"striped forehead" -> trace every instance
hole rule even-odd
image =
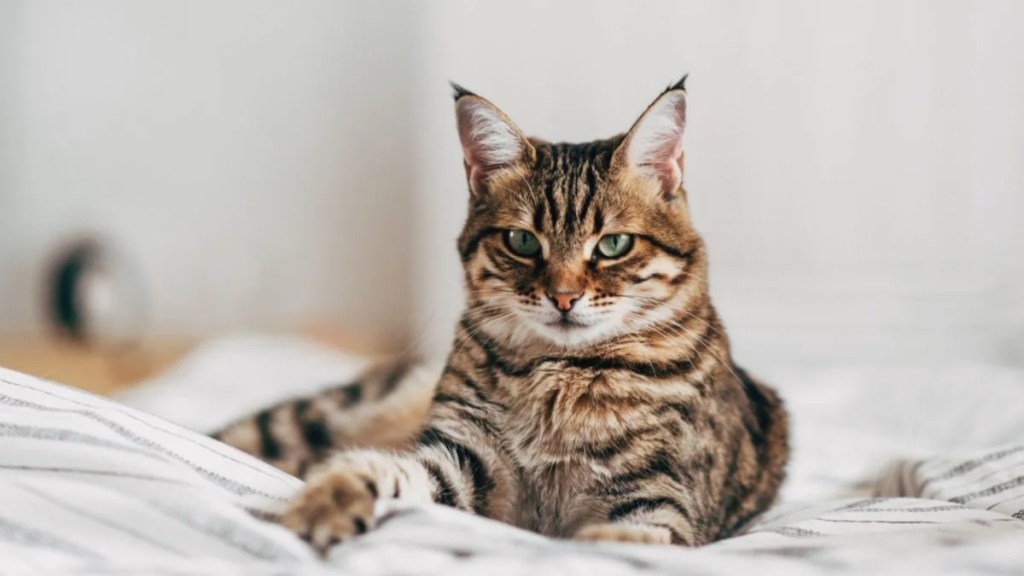
[[[606,179],[614,146],[611,141],[599,141],[581,144],[544,144],[537,147],[537,162],[533,172],[534,190],[533,225],[536,230],[556,239],[570,241],[580,236],[598,232],[604,223],[599,202],[595,202]]]

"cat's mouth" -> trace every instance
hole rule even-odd
[[[534,326],[539,336],[559,346],[571,348],[588,344],[602,339],[606,334],[606,330],[601,326],[605,322],[596,318],[583,319],[570,316],[563,316],[559,318],[547,320]]]
[[[567,316],[561,316],[560,318],[554,321],[545,323],[546,326],[564,331],[569,331],[574,329],[585,328],[589,327],[591,325]]]

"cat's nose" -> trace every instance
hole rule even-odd
[[[547,294],[548,297],[559,311],[563,312],[569,312],[577,301],[583,296],[582,292],[561,291],[550,294],[552,293]]]

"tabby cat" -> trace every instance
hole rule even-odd
[[[327,460],[309,473],[308,482],[281,520],[322,552],[332,544],[372,528],[374,501],[383,497],[433,501],[557,537],[696,546],[733,534],[772,502],[781,483],[788,454],[787,416],[777,395],[732,362],[728,341],[707,293],[707,251],[691,224],[682,177],[686,99],[684,79],[666,89],[624,135],[582,144],[551,143],[527,137],[494,104],[456,85],[455,108],[470,196],[468,217],[458,242],[467,290],[466,308],[456,328],[455,344],[439,381],[419,367],[402,364],[322,395],[273,407],[219,434],[222,439],[300,475],[308,463]]]

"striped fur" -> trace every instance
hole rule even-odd
[[[293,475],[304,477],[308,469],[339,450],[364,447],[399,448],[407,446],[419,430],[427,414],[438,375],[436,370],[408,361],[398,361],[377,366],[355,381],[327,389],[312,397],[289,400],[265,409],[214,434],[215,438],[255,456]]]
[[[282,521],[321,549],[372,527],[372,502],[380,497],[431,500],[554,536],[583,539],[699,545],[733,534],[774,500],[788,455],[786,414],[777,395],[733,363],[726,334],[708,296],[706,251],[690,220],[681,178],[685,93],[681,82],[663,93],[625,135],[583,144],[553,144],[525,137],[494,104],[460,88],[455,97],[471,198],[469,215],[458,243],[467,291],[466,305],[446,367],[433,391],[428,414],[413,445],[399,451],[342,451],[312,473],[307,484]],[[341,403],[342,390],[306,402],[310,408],[278,407],[247,422],[250,447],[275,460],[321,456],[340,443],[328,409]],[[632,246],[622,257],[602,258],[596,245],[608,234],[631,234]],[[520,256],[508,242],[508,230],[528,230],[540,243],[535,256]],[[289,424],[292,442],[276,442],[300,455],[286,457],[265,445]],[[295,415],[317,406],[314,421]],[[327,431],[311,428],[309,421],[323,422]]]

